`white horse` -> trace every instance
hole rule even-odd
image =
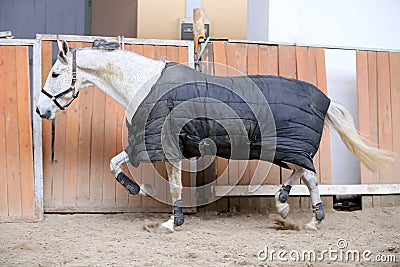
[[[128,51],[117,49],[107,49],[107,42],[101,50],[101,44],[96,48],[87,48],[70,50],[66,41],[58,41],[59,51],[58,58],[51,70],[37,103],[37,112],[42,118],[51,119],[55,118],[57,110],[64,109],[77,97],[80,90],[89,86],[96,86],[110,96],[127,110],[128,121],[133,115],[136,108],[131,106],[132,101],[138,105],[142,102],[150,91],[152,86],[160,76],[165,66],[165,62],[151,59]],[[334,128],[338,133],[349,150],[354,153],[366,167],[373,171],[377,171],[387,165],[393,158],[393,153],[374,148],[365,144],[354,126],[353,119],[343,106],[336,103],[331,102],[324,122]],[[316,173],[294,164],[286,163],[292,170],[292,174],[275,195],[275,202],[277,210],[284,219],[289,214],[289,206],[287,202],[291,186],[301,178],[309,189],[314,213],[310,222],[305,225],[306,229],[317,230],[318,225],[325,217],[321,199],[319,194]],[[174,204],[173,214],[169,220],[163,223],[160,227],[173,233],[175,226],[183,225],[183,216],[181,202],[181,194],[182,188],[180,162],[173,164],[166,162],[166,167],[168,175],[172,200]],[[127,152],[123,151],[110,160],[110,169],[120,183],[124,185],[132,194],[139,193],[146,196],[149,189],[144,185],[139,186],[124,175],[121,166],[129,161]]]

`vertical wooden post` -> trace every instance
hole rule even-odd
[[[199,43],[204,42],[205,38],[204,18],[204,9],[202,8],[196,8],[194,9],[193,10],[193,25],[194,41],[195,46],[194,44],[195,55],[196,53],[197,55],[200,50],[200,48]]]

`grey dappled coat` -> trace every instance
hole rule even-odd
[[[183,65],[168,62],[160,77],[136,111],[131,121],[127,123],[129,145],[126,149],[131,163],[136,167],[141,162],[175,161],[184,158],[196,157],[206,154],[215,154],[223,158],[240,159],[259,159],[268,161],[287,168],[286,161],[316,172],[312,160],[319,147],[326,113],[331,100],[312,84],[302,81],[277,76],[257,75],[230,77],[219,77],[203,74]]]

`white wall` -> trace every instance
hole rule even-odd
[[[290,42],[321,45],[334,46],[366,47],[380,49],[400,49],[400,36],[399,32],[400,26],[400,1],[396,0],[337,0],[333,1],[321,0],[270,0],[269,13],[269,30],[268,41],[275,42]]]
[[[395,49],[400,50],[400,0],[337,0],[333,1],[323,0],[268,0],[268,9],[258,10],[248,15],[248,20],[263,20],[260,27],[255,23],[251,24],[259,29],[252,29],[248,34],[249,40],[258,40],[276,43],[291,43],[329,47],[360,47],[374,49]],[[349,109],[354,118],[358,118],[356,78],[356,59],[354,50],[325,49],[328,90],[331,99],[341,103]],[[360,182],[359,162],[344,146],[337,134],[332,134],[331,144],[332,150],[333,184],[352,184]],[[266,20],[268,24],[267,39],[261,34],[256,35],[257,31],[261,31]],[[268,16],[262,15],[263,11],[268,12]]]
[[[262,41],[268,41],[269,11],[269,0],[249,0],[247,8],[247,40]]]
[[[356,60],[356,50],[325,49],[326,72],[327,76],[328,92],[329,97],[335,101],[340,103],[345,106],[353,117],[356,125],[358,128],[358,114],[357,91]],[[331,147],[332,169],[333,184],[359,184],[361,181],[359,163],[358,159],[347,149],[337,133],[333,130],[331,133]]]

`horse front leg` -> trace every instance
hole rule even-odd
[[[166,168],[168,176],[171,195],[172,199],[173,207],[173,214],[170,219],[166,222],[162,223],[160,227],[166,229],[171,232],[175,231],[174,230],[174,226],[180,226],[184,223],[184,219],[181,195],[182,197],[182,190],[181,169],[181,161],[172,163],[166,162]]]
[[[290,206],[287,202],[292,185],[296,183],[300,178],[303,174],[303,172],[302,168],[296,165],[287,163],[288,165],[293,171],[289,178],[288,179],[277,192],[275,195],[275,206],[278,212],[281,216],[282,218],[286,218],[288,215],[290,210]]]
[[[122,185],[133,195],[140,194],[138,195],[149,196],[155,196],[155,192],[151,185],[145,184],[141,184],[140,186],[126,175],[122,172],[122,164],[128,163],[129,159],[128,154],[124,151],[123,151],[111,159],[110,164],[110,170],[114,175],[117,181]]]
[[[314,214],[310,222],[304,225],[307,230],[317,230],[317,227],[322,221],[325,217],[322,200],[321,201],[317,180],[317,175],[313,172],[308,170],[304,170],[304,176],[303,174],[302,180],[307,186],[309,190],[312,203],[313,211]]]

